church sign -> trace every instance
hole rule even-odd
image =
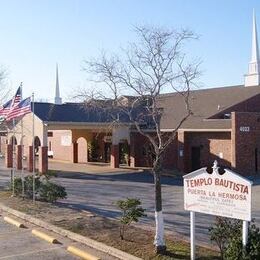
[[[230,170],[226,169],[222,176],[219,172],[216,163],[213,167],[211,174],[207,172],[205,167],[184,176],[184,206],[185,210],[226,217],[244,220],[251,221],[251,187],[252,183],[248,180],[238,175]]]
[[[195,212],[243,220],[242,237],[243,246],[246,246],[248,237],[248,222],[251,221],[251,192],[252,182],[248,180],[228,169],[220,170],[215,160],[213,167],[207,170],[207,168],[202,168],[183,176],[184,186],[184,209],[190,212],[190,233],[191,255],[191,259],[195,260]]]

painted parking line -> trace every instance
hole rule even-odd
[[[26,255],[28,256],[30,255],[39,253],[44,252],[51,251],[63,248],[65,249],[65,246],[56,246],[58,247],[43,249],[39,250],[29,251],[21,254],[7,255],[9,256],[0,257],[0,259],[6,259],[15,257],[26,256]]]

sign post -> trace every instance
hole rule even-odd
[[[248,240],[248,221],[243,221],[242,235],[242,239],[243,247],[246,247]]]
[[[243,220],[242,239],[244,248],[246,246],[248,238],[248,224],[251,220],[251,190],[252,182],[228,169],[220,172],[216,161],[215,161],[211,170],[208,173],[207,168],[202,168],[183,176],[184,180],[184,209],[190,212],[190,226],[191,260],[195,259],[195,212]]]
[[[191,251],[191,260],[195,260],[195,245],[196,247],[195,238],[195,212],[191,211],[190,214],[190,235]]]

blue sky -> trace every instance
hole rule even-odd
[[[101,50],[115,52],[129,42],[135,40],[135,35],[133,31],[133,26],[142,24],[165,26],[171,28],[188,28],[200,35],[200,40],[188,45],[187,52],[194,57],[200,57],[203,62],[201,66],[203,73],[201,80],[203,88],[241,84],[244,80],[243,76],[247,71],[248,62],[250,57],[252,20],[252,11],[255,7],[258,26],[260,29],[260,0],[254,0],[168,0],[83,0],[0,0],[0,64],[8,70],[8,83],[14,90],[22,80],[24,84],[24,95],[28,96],[34,91],[37,98],[53,99],[55,84],[55,63],[59,63],[61,95],[65,99],[69,96],[73,89],[90,86],[82,69],[83,60],[93,57],[98,56]]]

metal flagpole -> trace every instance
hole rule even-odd
[[[14,186],[15,170],[15,119],[12,120],[13,124],[13,136],[11,140],[12,140],[12,173],[11,177],[12,183],[12,196],[16,195],[15,194],[14,190],[15,186],[14,188],[15,184]]]
[[[22,198],[24,198],[24,172],[23,161],[24,153],[23,134],[23,119],[21,119],[21,158],[22,156],[21,161],[21,173],[22,189]]]
[[[21,174],[22,190],[22,197],[24,200],[24,170],[23,163],[24,151],[23,134],[23,117],[21,120],[21,144],[20,142],[21,146]],[[20,84],[21,90],[21,100],[23,99],[22,96],[23,96],[22,93],[23,95],[22,88],[22,83],[23,85],[22,81]]]
[[[32,150],[33,163],[32,161],[33,165],[32,165],[33,167],[33,201],[35,204],[35,139],[34,141],[35,137],[35,133],[34,130],[35,132],[34,125],[34,118],[35,120],[34,115],[34,93],[32,93],[32,116],[33,114],[32,122],[33,120],[32,124],[32,128],[33,128],[32,130],[33,140],[32,148],[33,152]]]

